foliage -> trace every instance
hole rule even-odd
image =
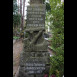
[[[18,14],[14,15],[13,16],[13,25],[14,27],[18,27],[20,23],[20,15]]]
[[[52,20],[53,22],[51,26],[52,32],[53,32],[53,36],[52,41],[53,39],[52,43],[52,47],[55,48],[52,50],[56,51],[54,49],[58,48],[59,47],[64,44],[64,5],[59,5],[61,6],[57,6],[55,10],[53,9],[52,8],[51,12],[53,16],[53,17],[50,18],[51,22]]]
[[[51,9],[51,8],[49,3],[47,1],[46,3],[46,10],[47,12],[52,10]]]
[[[13,26],[14,28],[18,26],[20,23],[20,15],[18,13],[17,1],[15,0],[13,0]]]
[[[65,3],[61,4],[61,0],[50,0],[50,2],[51,10],[47,12],[47,17],[48,17],[46,21],[51,23],[49,24],[51,25],[49,25],[52,31],[52,36],[54,37],[51,38],[52,42],[51,44],[52,46],[51,47],[55,54],[54,56],[50,57],[50,59],[51,63],[50,61],[51,66],[50,71],[50,75],[53,74],[57,75],[55,76],[58,77],[62,77],[64,73],[64,4]]]
[[[17,7],[17,1],[15,0],[13,0],[13,14],[16,14],[18,10]]]
[[[64,72],[64,61],[63,63],[64,57],[61,55],[55,55],[50,58],[51,62],[51,65],[50,74],[55,74],[56,76],[57,77],[62,77],[64,73],[63,70]]]
[[[20,38],[21,37],[14,36],[13,39],[15,39],[15,40]]]

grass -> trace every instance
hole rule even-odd
[[[17,40],[18,39],[21,37],[14,36],[13,39]]]

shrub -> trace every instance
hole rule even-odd
[[[54,22],[50,25],[52,32],[52,36],[54,36],[50,39],[52,40],[51,44],[52,46],[51,47],[53,51],[54,53],[55,51],[55,55],[51,57],[50,58],[50,64],[51,66],[50,71],[50,75],[55,74],[56,76],[57,77],[62,77],[64,73],[64,4],[60,4],[60,0],[54,0],[56,1],[50,0],[51,10],[51,12],[50,12],[52,16],[51,15],[50,22]]]

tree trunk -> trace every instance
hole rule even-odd
[[[27,0],[23,0],[23,18],[22,23],[24,27],[24,17],[25,5],[25,1]]]
[[[21,20],[21,30],[23,30],[22,18],[22,0],[20,0],[20,8]]]
[[[18,12],[20,15],[20,11],[19,0],[18,1]]]
[[[20,0],[20,13],[22,17],[22,0]]]

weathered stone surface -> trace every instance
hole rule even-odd
[[[50,62],[49,57],[49,52],[48,54],[47,49],[48,45],[47,42],[44,38],[44,37],[43,33],[44,35],[45,25],[45,6],[44,4],[36,5],[38,3],[36,2],[41,3],[42,3],[42,0],[31,0],[32,2],[30,3],[34,5],[32,5],[28,6],[27,13],[28,11],[27,16],[27,24],[26,24],[27,26],[25,31],[28,33],[28,37],[24,39],[24,44],[23,53],[21,54],[20,63],[19,77],[43,77],[46,72],[46,74],[49,73],[49,60]]]
[[[43,0],[30,0],[30,4],[42,4],[43,2]]]
[[[26,30],[30,29],[29,30],[29,31],[32,30],[34,31],[35,30],[36,32],[37,28],[40,30],[39,28],[42,28],[40,29],[45,28],[45,4],[40,4],[42,5],[32,5],[27,7],[27,22],[26,27],[27,25]]]

